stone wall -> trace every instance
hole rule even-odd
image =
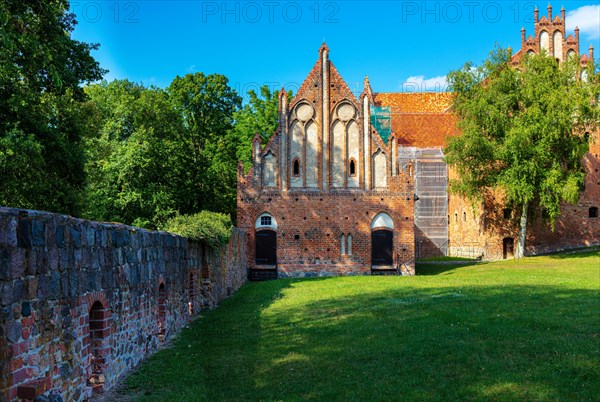
[[[80,401],[111,387],[126,373],[157,349],[161,342],[175,334],[204,307],[214,308],[220,300],[236,291],[246,281],[246,234],[235,228],[231,241],[219,250],[213,251],[196,242],[164,232],[152,232],[124,225],[93,222],[42,212],[0,208],[0,400],[11,400],[52,393],[70,401]]]

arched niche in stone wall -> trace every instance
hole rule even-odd
[[[94,393],[99,393],[103,391],[105,380],[105,368],[108,362],[111,349],[111,344],[109,338],[111,333],[110,322],[110,309],[97,299],[90,308],[88,321],[89,351],[91,355],[91,365],[88,380],[89,385],[91,385]]]
[[[306,168],[306,187],[310,187],[314,188],[318,187],[318,131],[316,123],[313,121],[309,121],[306,126],[306,162],[305,166]]]
[[[277,161],[275,156],[269,151],[263,158],[263,187],[276,187],[276,167]]]
[[[385,154],[380,148],[373,157],[373,187],[376,189],[382,189],[387,187],[387,162]]]
[[[304,158],[303,157],[304,133],[304,129],[301,122],[295,119],[290,126],[290,154],[289,161],[298,161],[302,167]],[[291,163],[289,167],[290,187],[302,187],[303,181],[302,169],[298,175],[294,174],[293,167],[293,163]]]
[[[346,186],[351,187],[358,187],[360,179],[359,173],[360,169],[359,163],[360,159],[360,129],[356,121],[358,111],[354,105],[347,101],[341,101],[335,109],[332,118],[333,123],[331,129],[331,169],[332,187],[339,188]],[[355,172],[351,176],[348,164],[350,160],[355,160]]]
[[[553,37],[553,52],[554,58],[558,59],[559,61],[563,61],[563,36],[562,32],[558,30],[554,32]]]
[[[346,135],[345,134],[345,124],[339,120],[335,120],[332,126],[331,157],[331,173],[332,187],[343,187],[344,183],[345,163],[344,159]]]
[[[291,122],[289,131],[290,141],[288,161],[298,161],[300,168],[299,174],[293,171],[294,167],[292,163],[287,167],[290,171],[290,187],[295,188],[303,187],[306,183],[306,187],[317,187],[318,166],[317,161],[318,132],[315,120],[315,109],[307,102],[302,99],[293,109],[290,116]]]
[[[347,155],[348,161],[353,161],[355,165],[354,168],[354,172],[350,172],[350,165],[348,165],[347,177],[348,183],[348,188],[354,188],[359,187],[359,171],[360,173],[359,164],[361,159],[359,155],[360,137],[360,133],[358,125],[355,120],[349,122],[347,130],[348,134],[348,144]]]
[[[166,328],[166,324],[167,304],[166,305],[167,297],[166,287],[163,281],[159,284],[158,293],[157,303],[158,315],[157,326],[158,330],[157,333],[158,337],[161,342],[165,339]]]
[[[550,45],[550,39],[549,35],[547,31],[542,31],[540,34],[539,40],[540,46],[540,53],[542,49],[549,53]]]
[[[347,247],[346,251],[347,255],[351,256],[352,254],[352,242],[353,238],[351,234],[348,234],[347,239]]]

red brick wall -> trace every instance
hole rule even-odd
[[[238,226],[248,233],[248,265],[251,269],[256,266],[255,262],[254,229],[256,219],[263,213],[268,213],[274,217],[278,224],[277,237],[277,263],[280,276],[347,275],[371,273],[371,222],[379,212],[384,212],[391,216],[394,222],[394,265],[405,265],[405,270],[414,273],[414,204],[412,191],[394,192],[341,191],[324,193],[303,191],[282,193],[277,191],[267,192],[241,186],[238,196]],[[341,256],[340,239],[341,234],[352,234],[352,256]]]

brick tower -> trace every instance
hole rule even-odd
[[[571,57],[578,57],[583,66],[587,65],[588,61],[593,58],[593,48],[590,44],[589,51],[589,56],[585,54],[580,55],[580,48],[579,27],[574,28],[575,37],[571,34],[566,37],[566,14],[564,6],[561,9],[560,14],[553,17],[552,6],[548,5],[548,15],[539,18],[539,9],[536,7],[534,11],[534,36],[527,37],[524,26],[521,31],[521,49],[513,55],[512,60],[513,65],[518,64],[522,56],[526,54],[540,54],[543,50],[549,55],[551,55],[561,62]]]

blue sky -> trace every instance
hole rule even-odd
[[[317,58],[320,45],[324,39],[331,50],[330,57],[352,90],[361,93],[364,76],[368,75],[375,92],[394,92],[413,89],[436,90],[436,84],[444,86],[444,75],[468,61],[481,62],[496,43],[503,47],[520,48],[521,27],[525,27],[528,35],[533,34],[533,9],[536,3],[540,8],[540,17],[547,14],[547,3],[507,1],[307,1],[268,0],[260,1],[170,1],[152,0],[136,1],[74,0],[70,5],[79,22],[74,34],[75,39],[102,44],[100,49],[93,54],[103,67],[110,70],[107,79],[124,78],[149,85],[167,86],[175,76],[195,72],[225,74],[240,94],[264,84],[276,89],[284,86],[295,91],[303,81]],[[579,24],[581,32],[581,51],[586,53],[590,44],[594,46],[597,58],[600,54],[600,5],[593,1],[567,1],[553,4],[553,15],[559,14],[562,4],[567,9],[567,35]]]

